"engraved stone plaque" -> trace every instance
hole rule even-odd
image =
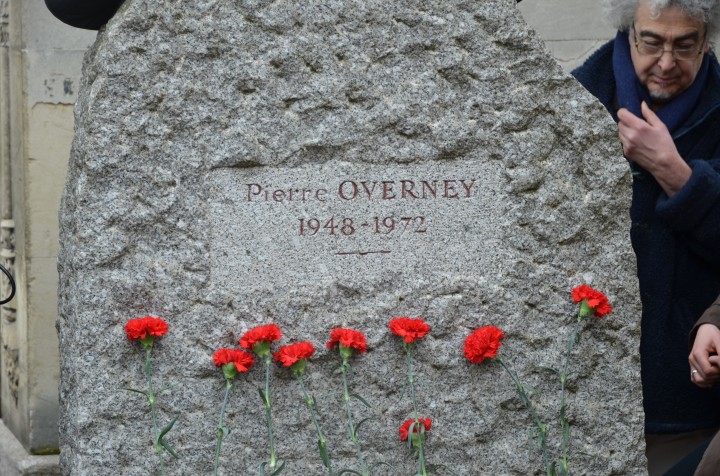
[[[312,284],[325,286],[344,276],[362,274],[372,278],[394,270],[428,276],[433,275],[482,274],[501,263],[511,261],[511,255],[502,240],[510,204],[502,202],[502,173],[496,163],[466,160],[462,162],[375,166],[341,163],[310,165],[288,170],[273,168],[267,170],[235,169],[216,171],[211,174],[212,194],[217,198],[209,207],[214,222],[212,242],[214,278],[229,290],[241,289],[249,282],[271,283],[277,289],[302,285],[308,272],[313,274]],[[415,251],[433,248],[433,259],[427,259],[429,254]],[[296,264],[288,267],[288,260]]]

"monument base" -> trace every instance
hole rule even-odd
[[[50,476],[61,475],[58,455],[42,456],[30,455],[0,419],[0,474],[4,476]]]

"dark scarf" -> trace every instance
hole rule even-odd
[[[616,90],[618,105],[626,109],[642,119],[641,102],[645,101],[649,106],[651,97],[646,89],[638,80],[632,63],[627,32],[618,31],[614,42],[613,57],[613,66],[616,83]],[[694,109],[697,103],[706,80],[709,67],[709,55],[706,54],[695,79],[690,87],[661,107],[657,114],[671,134],[676,131]]]

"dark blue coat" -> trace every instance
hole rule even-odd
[[[631,210],[631,242],[636,255],[642,306],[642,332],[640,348],[646,431],[652,433],[674,433],[720,426],[720,391],[700,389],[690,382],[687,337],[695,322],[720,294],[720,64],[711,53],[707,83],[694,110],[673,135],[678,151],[692,169],[691,179],[672,199],[667,196],[652,175],[634,164],[633,192]],[[613,40],[597,51],[573,74],[584,87],[601,101],[616,120],[615,100],[615,81],[612,64]]]

